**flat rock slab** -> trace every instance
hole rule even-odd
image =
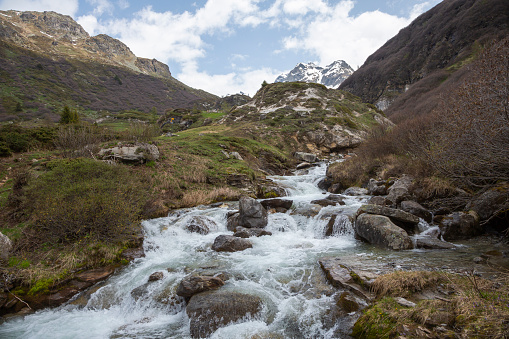
[[[218,277],[204,276],[188,276],[182,280],[177,289],[176,294],[183,297],[191,297],[196,294],[207,291],[217,289],[224,285],[224,281]]]
[[[219,235],[214,241],[212,248],[214,251],[221,252],[231,252],[242,251],[248,248],[252,248],[252,243],[248,240],[241,238],[229,235]]]
[[[431,249],[454,249],[456,248],[453,244],[439,240],[439,239],[427,237],[423,237],[421,238],[417,238],[416,241],[416,248]]]
[[[263,207],[267,209],[276,208],[283,208],[287,210],[290,209],[293,204],[293,200],[275,198],[277,199],[271,199],[263,200],[260,202]]]
[[[383,206],[367,204],[362,206],[358,210],[357,215],[364,213],[372,214],[377,215],[382,215],[403,223],[409,223],[407,224],[417,225],[419,222],[419,217],[409,213],[401,210]]]
[[[373,295],[362,286],[367,285],[358,274],[341,263],[341,258],[327,257],[319,258],[319,263],[327,278],[332,285],[338,288],[346,289],[366,300],[373,300]]]
[[[83,282],[91,283],[93,284],[106,279],[114,273],[115,269],[114,267],[110,266],[102,268],[86,271],[84,272],[76,275],[75,278],[76,279]]]
[[[240,227],[236,227],[235,232],[233,236],[241,238],[259,237],[262,236],[268,235],[272,235],[272,233],[271,232],[261,228],[246,228],[239,226]]]
[[[230,291],[216,290],[214,291],[209,291],[197,294],[192,297],[187,305],[186,312],[190,319],[190,330],[192,338],[203,338],[208,337],[219,328],[234,322],[254,317],[259,313],[262,308],[262,300],[257,296]]]

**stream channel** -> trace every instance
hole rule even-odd
[[[256,315],[219,329],[212,334],[210,338],[346,338],[360,312],[345,313],[337,310],[337,298],[343,292],[328,283],[318,263],[321,256],[341,257],[344,264],[379,274],[399,269],[436,269],[456,271],[471,264],[476,251],[475,246],[460,245],[456,250],[431,250],[389,251],[372,246],[355,239],[352,226],[347,217],[337,217],[333,237],[324,237],[325,228],[332,214],[352,215],[370,196],[344,196],[345,205],[323,207],[315,216],[308,212],[317,206],[309,204],[312,200],[324,198],[326,193],[317,187],[317,183],[325,176],[326,164],[315,167],[292,176],[275,176],[270,178],[285,187],[294,206],[286,213],[271,213],[266,229],[273,234],[251,239],[253,247],[239,252],[229,253],[212,251],[211,245],[219,234],[232,234],[226,227],[227,213],[238,209],[238,202],[226,203],[218,207],[204,206],[174,211],[167,217],[143,221],[145,236],[144,245],[145,257],[136,259],[100,285],[93,287],[62,306],[39,311],[34,314],[8,320],[0,326],[0,338],[190,338],[190,320],[187,315],[183,299],[174,295],[178,285],[189,273],[206,271],[227,272],[229,279],[221,289],[256,295],[263,301],[262,311]],[[186,231],[186,225],[193,216],[205,216],[210,222],[211,233],[203,235]],[[134,289],[147,283],[148,277],[155,272],[163,272],[163,278],[146,285],[142,293],[131,293]]]

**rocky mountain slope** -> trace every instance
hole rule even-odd
[[[292,70],[286,74],[282,74],[276,78],[275,82],[294,82],[299,81],[311,83],[317,83],[322,84],[330,88],[336,88],[350,76],[354,71],[344,60],[337,60],[325,67],[321,67],[311,62],[306,64],[300,63]]]
[[[213,103],[218,97],[205,92],[188,87],[172,77],[168,66],[154,59],[137,58],[123,42],[103,34],[92,37],[77,23],[71,17],[52,12],[32,12],[0,11],[0,102],[0,120],[30,119],[35,117],[55,119],[54,112],[59,110],[63,105],[78,106],[84,110],[117,112],[130,109],[147,112],[155,108],[159,113],[171,108],[190,107],[201,104]]]
[[[236,107],[220,120],[219,124],[248,123],[255,124],[256,134],[266,142],[277,135],[282,135],[288,145],[292,139],[296,141],[295,149],[301,149],[316,153],[328,154],[334,152],[341,152],[358,145],[367,135],[367,131],[378,124],[391,124],[375,106],[362,103],[361,99],[346,92],[328,88],[321,84],[298,82],[267,84],[258,91],[252,100],[243,105]]]
[[[375,104],[393,118],[402,119],[406,116],[424,114],[432,110],[438,102],[438,92],[446,92],[469,73],[465,67],[475,59],[483,46],[491,41],[507,36],[509,29],[509,2],[502,0],[479,1],[473,0],[445,0],[416,19],[367,59],[363,66],[359,69],[341,85],[340,89],[349,91],[366,101]],[[436,93],[438,87],[442,88]]]

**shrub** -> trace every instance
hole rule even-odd
[[[62,111],[61,116],[60,123],[65,124],[75,123],[79,123],[79,117],[78,113],[76,109],[71,110],[68,106],[65,106]]]

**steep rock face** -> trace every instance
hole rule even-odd
[[[474,60],[481,45],[491,40],[506,36],[509,30],[509,3],[504,0],[481,1],[471,0],[445,0],[416,19],[367,59],[363,66],[359,69],[341,85],[340,89],[347,90],[368,102],[374,103],[380,108],[386,110],[388,115],[397,115],[406,110],[414,110],[413,114],[423,114],[429,112],[434,106],[430,104],[419,104],[419,97],[425,98],[431,90],[443,85],[444,81],[463,66]]]
[[[167,65],[155,59],[137,58],[135,64],[141,71],[147,74],[164,77],[171,77],[171,73]]]
[[[353,73],[353,69],[343,60],[337,60],[325,67],[321,67],[311,62],[306,64],[300,63],[288,73],[279,75],[274,82],[293,82],[297,81],[317,83],[322,84],[330,88],[334,88],[338,86],[348,78]]]

